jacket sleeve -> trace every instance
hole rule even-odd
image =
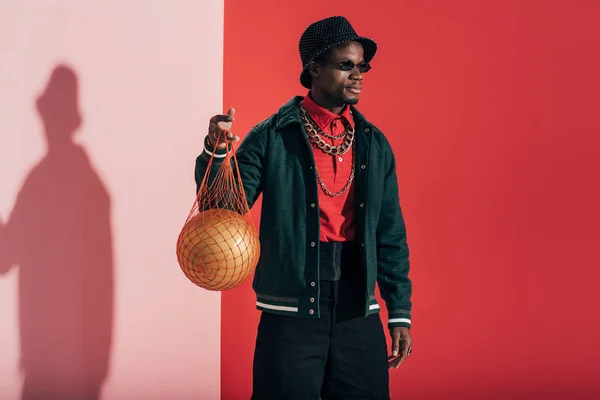
[[[236,152],[236,157],[240,175],[248,203],[249,207],[251,208],[261,193],[263,188],[263,181],[265,166],[265,162],[266,142],[261,130],[253,129],[246,135]],[[202,182],[205,176],[210,158],[214,155],[208,178],[209,185],[215,177],[226,155],[226,149],[216,149],[210,146],[209,142],[205,139],[203,152],[196,158],[195,171],[196,193],[198,193]]]
[[[377,280],[381,295],[386,304],[389,316],[388,327],[411,327],[411,304],[412,284],[408,276],[410,267],[405,223],[400,205],[399,199],[395,157],[388,143],[385,159],[386,165],[382,203],[376,232],[378,269]]]

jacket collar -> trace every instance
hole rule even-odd
[[[278,110],[276,129],[280,129],[294,123],[301,124],[301,120],[298,107],[304,98],[303,96],[295,96]],[[372,124],[353,106],[350,107],[353,114],[354,120],[356,125],[363,125],[363,127],[372,127]]]

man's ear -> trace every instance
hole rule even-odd
[[[316,78],[318,77],[320,72],[319,70],[319,66],[316,61],[312,61],[309,65],[308,71],[311,76],[311,77]]]

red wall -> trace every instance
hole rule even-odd
[[[392,398],[415,399],[584,399],[600,395],[598,376],[600,320],[596,309],[599,258],[597,253],[600,192],[598,188],[599,152],[600,34],[595,26],[600,16],[600,2],[592,1],[380,1],[327,1],[225,0],[224,107],[236,106],[236,132],[243,134],[294,95],[306,93],[297,81],[301,66],[297,46],[302,29],[318,18],[342,14],[349,18],[359,32],[377,40],[381,48],[367,77],[359,108],[389,136],[397,158],[401,198],[408,229],[414,287],[414,355],[399,369],[391,372]],[[251,388],[251,369],[258,314],[250,283],[222,295],[222,399],[248,398]]]

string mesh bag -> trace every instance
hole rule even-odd
[[[185,276],[195,284],[207,290],[218,291],[228,290],[240,285],[254,272],[260,255],[260,245],[257,231],[254,226],[242,182],[233,146],[228,145],[226,154],[221,165],[213,169],[214,154],[209,160],[207,169],[197,194],[196,199],[177,240],[177,256],[178,262]],[[222,131],[219,136],[225,136],[226,132]]]

